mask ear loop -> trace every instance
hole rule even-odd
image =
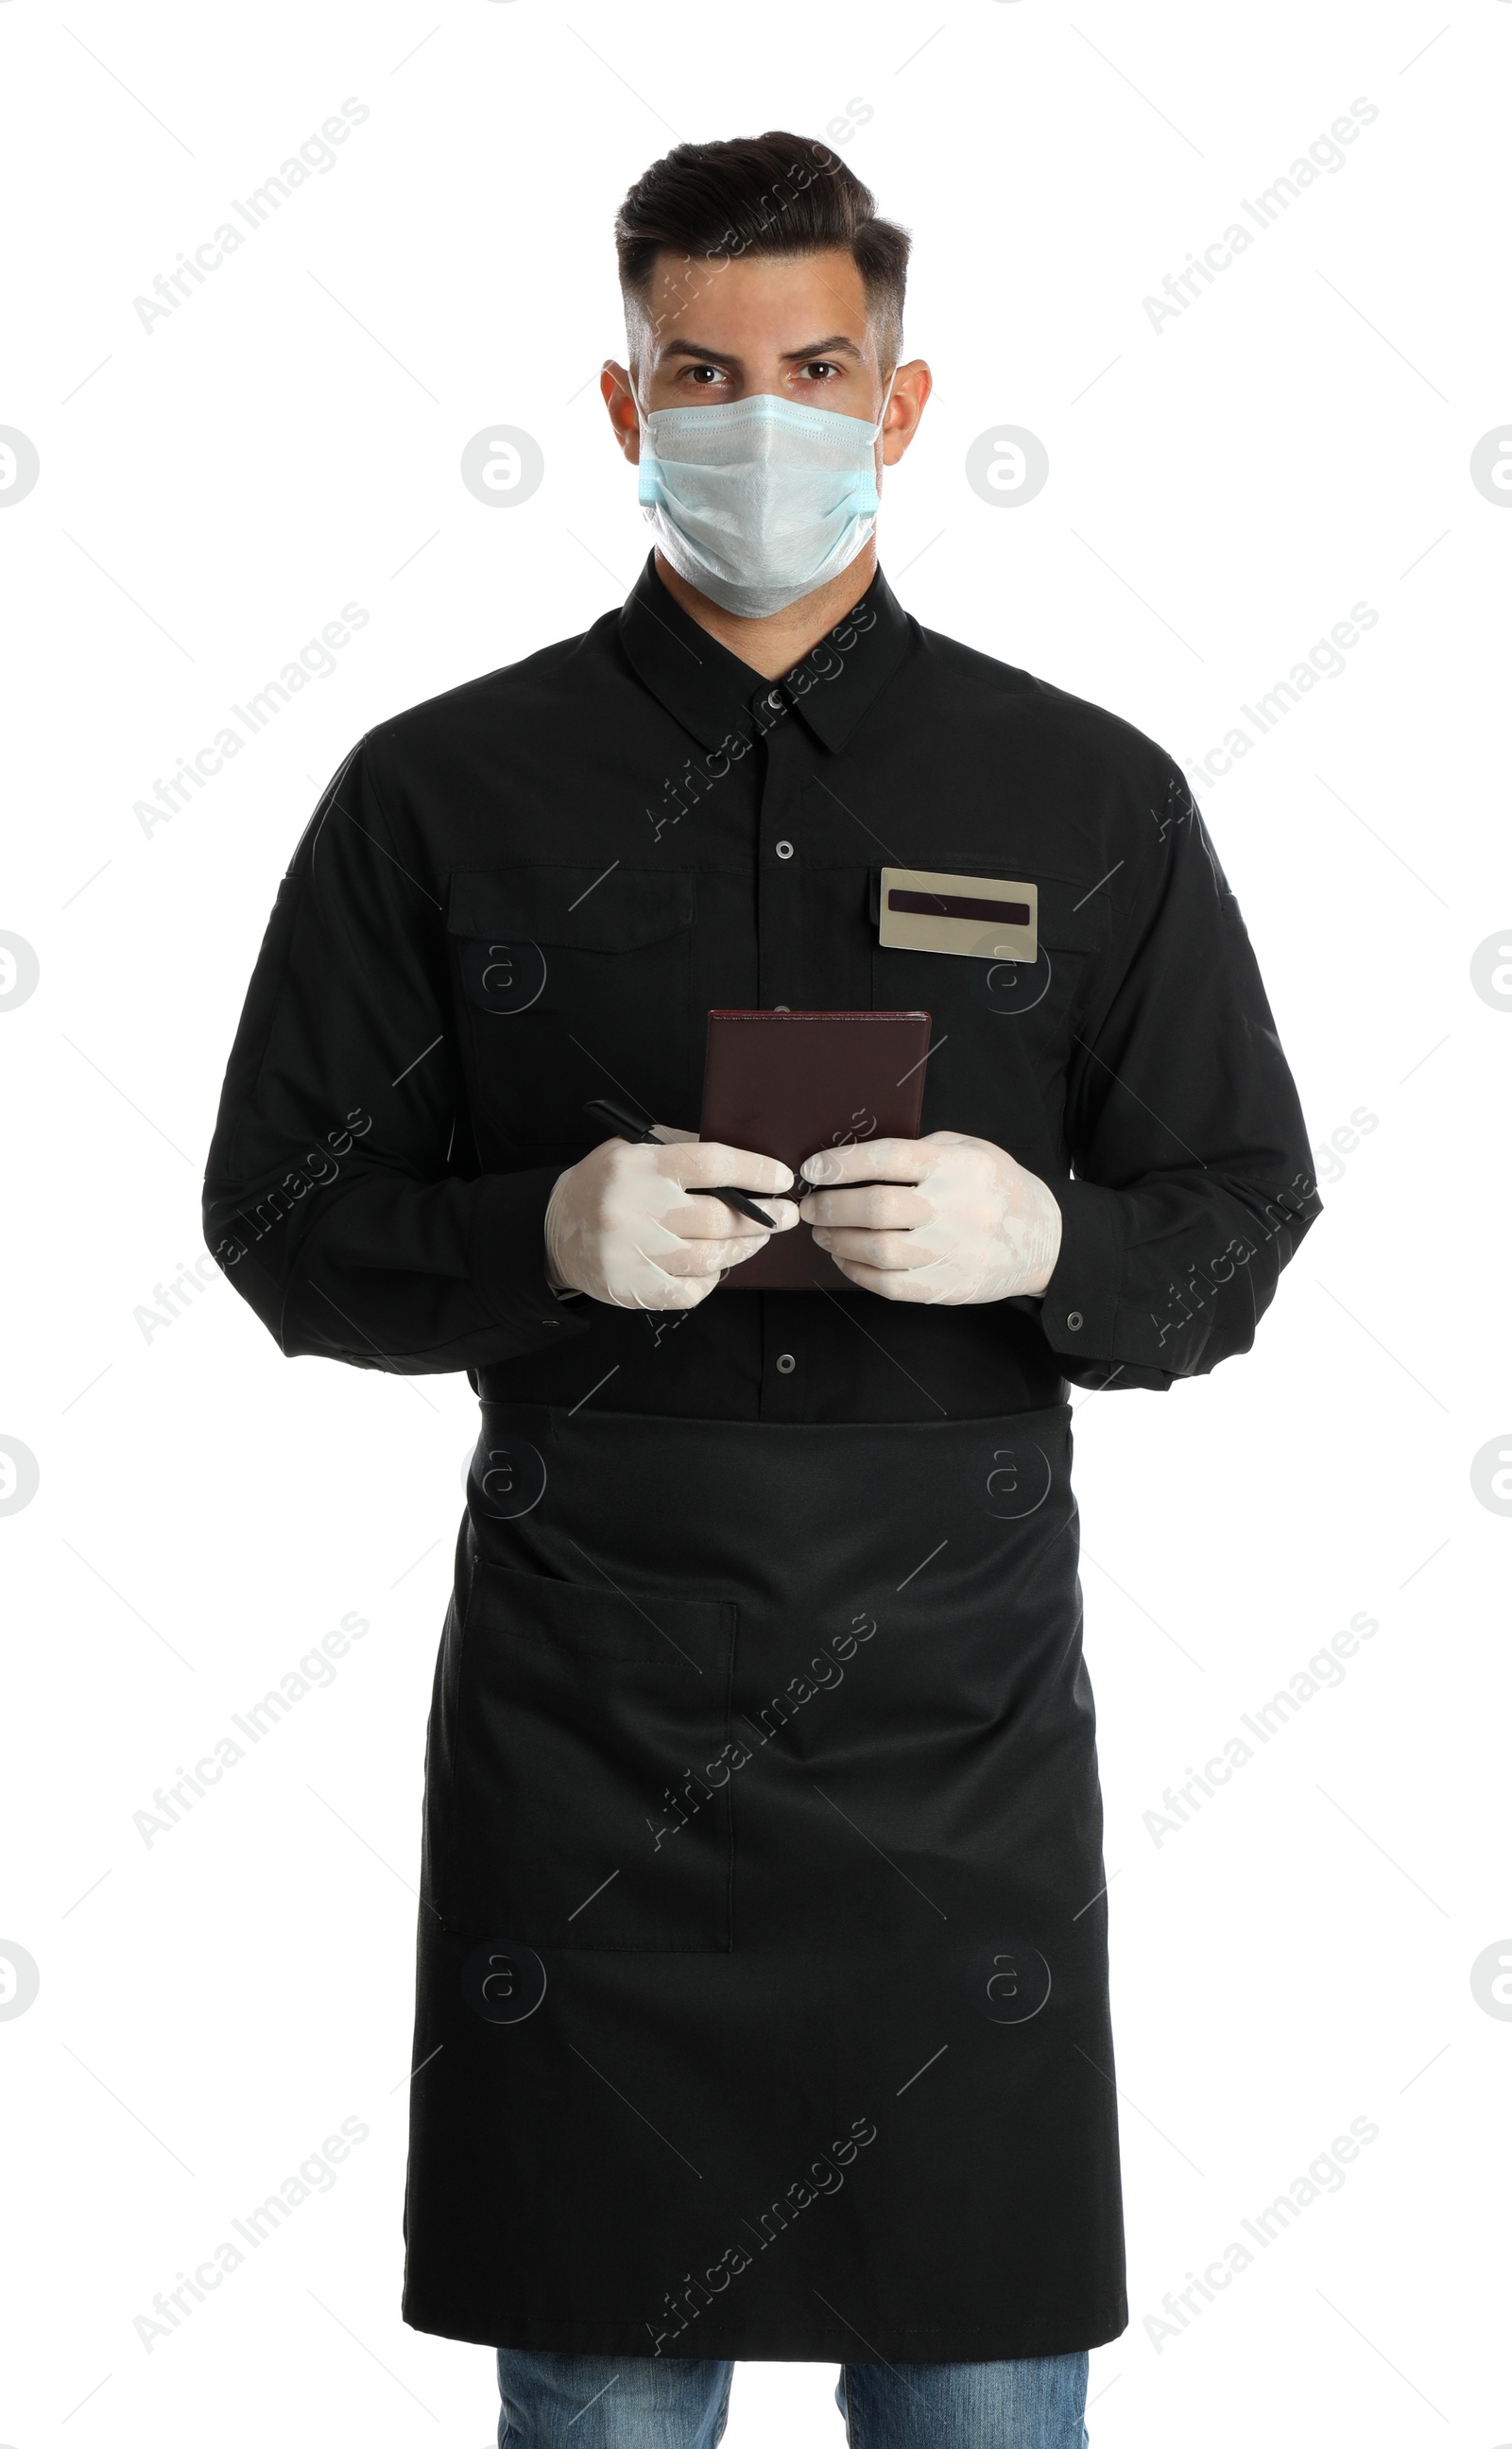
[[[880,440],[887,412],[895,384],[898,366],[895,364],[890,379],[879,415],[872,430],[872,439],[874,443]]]
[[[649,436],[648,416],[640,400],[636,377],[631,374],[630,396],[637,412],[640,449],[638,464],[638,507],[654,507],[661,498],[659,468]]]
[[[895,383],[898,369],[895,363],[878,416],[871,431],[871,444],[874,453],[880,442],[888,408]],[[880,471],[873,456],[871,480],[871,499],[863,513],[874,519],[880,509]]]

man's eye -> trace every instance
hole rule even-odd
[[[816,360],[809,363],[801,370],[806,377],[821,380],[825,380],[838,374],[839,370],[833,362]]]
[[[706,387],[723,378],[723,369],[706,365],[693,367],[688,370],[692,381],[696,387]]]

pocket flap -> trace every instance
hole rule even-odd
[[[650,944],[690,926],[694,916],[694,877],[689,874],[630,870],[616,862],[611,868],[536,866],[451,873],[447,923],[450,934],[474,939],[494,937],[611,952]]]
[[[1034,883],[1038,892],[1038,940],[1052,950],[1095,952],[1108,943],[1111,935],[1111,906],[1106,892],[1092,881],[1085,883],[1045,875],[1043,871],[1020,868],[1003,881]],[[931,864],[937,872],[958,872],[975,877],[995,872],[978,851],[970,855],[931,854]],[[879,925],[881,910],[881,866],[870,871],[870,915],[873,926]]]

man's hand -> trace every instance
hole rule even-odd
[[[943,1129],[917,1141],[884,1138],[813,1155],[800,1167],[801,1179],[815,1187],[803,1194],[801,1212],[815,1239],[852,1283],[888,1299],[917,1302],[981,1303],[1046,1290],[1059,1253],[1062,1230],[1061,1209],[1049,1186],[991,1142]],[[844,1187],[868,1181],[872,1187]]]
[[[772,1235],[716,1198],[690,1196],[691,1186],[721,1185],[745,1190],[775,1218],[777,1230],[793,1229],[799,1218],[795,1203],[780,1194],[795,1189],[791,1168],[773,1159],[659,1127],[667,1145],[635,1144],[621,1138],[608,1139],[559,1177],[547,1206],[545,1232],[548,1281],[615,1305],[655,1311],[691,1309],[712,1293],[722,1271],[755,1255]]]

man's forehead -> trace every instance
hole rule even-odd
[[[868,353],[869,317],[865,284],[852,258],[846,251],[828,249],[812,253],[766,256],[686,258],[662,249],[654,261],[643,308],[653,344],[662,351],[691,339],[718,355],[757,345],[783,353],[804,349],[822,337],[834,346],[843,341],[859,354]]]

